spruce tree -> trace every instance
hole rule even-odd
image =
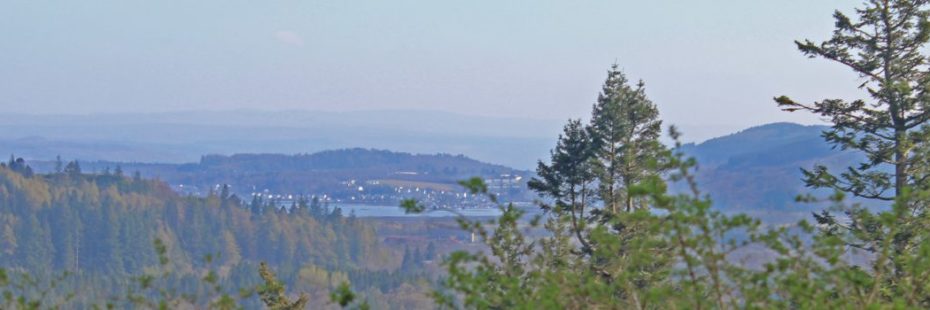
[[[868,93],[869,98],[850,101],[839,99],[827,99],[809,104],[799,103],[786,96],[776,98],[777,105],[790,112],[801,110],[808,111],[829,119],[833,125],[822,137],[839,148],[860,151],[869,159],[857,167],[851,167],[837,174],[820,165],[811,170],[804,170],[805,183],[810,187],[836,189],[859,197],[889,201],[899,198],[909,189],[926,189],[927,156],[918,149],[925,148],[930,132],[924,125],[930,118],[930,70],[924,48],[930,37],[927,0],[868,0],[863,8],[856,10],[856,20],[840,12],[834,13],[835,29],[831,39],[818,44],[808,40],[795,42],[802,53],[812,58],[823,58],[848,67],[863,80],[859,87]]]
[[[586,127],[578,120],[569,120],[552,151],[549,165],[540,161],[537,170],[538,177],[530,181],[529,187],[550,200],[552,205],[541,205],[549,216],[546,225],[555,235],[546,245],[556,257],[545,258],[559,268],[567,267],[612,283],[630,275],[640,286],[660,280],[657,276],[668,270],[668,261],[657,258],[665,255],[665,243],[658,239],[641,218],[651,213],[650,197],[633,192],[645,182],[662,178],[667,170],[668,150],[658,140],[661,130],[657,107],[646,97],[643,82],[632,87],[617,65],[613,65],[593,110],[591,123]],[[564,257],[565,233],[577,240],[569,251],[576,254],[575,259]],[[654,253],[649,260],[640,260],[636,249],[647,243]],[[629,292],[638,288],[628,287],[617,290]]]
[[[661,173],[661,169],[656,168],[655,162],[665,147],[658,141],[661,134],[661,123],[656,105],[647,98],[642,80],[633,87],[615,63],[608,72],[608,76],[593,108],[592,118],[590,127],[597,160],[599,165],[600,185],[600,195],[606,209],[616,214],[621,211],[629,212],[636,208],[644,207],[642,203],[636,201],[628,191],[631,186],[653,175]]]
[[[818,44],[808,40],[796,43],[801,52],[810,57],[827,59],[849,68],[863,80],[859,87],[867,92],[870,98],[851,101],[839,99],[827,99],[809,104],[799,103],[785,96],[776,98],[776,102],[786,111],[807,110],[828,119],[834,124],[822,135],[828,142],[841,149],[859,151],[867,156],[867,160],[856,167],[849,167],[838,174],[821,165],[803,171],[806,185],[812,188],[825,188],[862,198],[889,202],[891,210],[875,212],[857,205],[835,207],[846,215],[841,218],[827,211],[814,215],[825,236],[841,238],[844,245],[879,254],[870,266],[870,281],[894,283],[900,279],[889,280],[887,274],[904,275],[914,264],[913,257],[925,257],[928,246],[926,233],[930,227],[926,219],[926,206],[930,191],[930,143],[930,128],[925,126],[930,117],[930,72],[925,47],[930,38],[929,1],[917,0],[870,0],[857,10],[855,20],[838,11],[834,15],[836,28],[831,39]],[[883,287],[876,284],[874,290],[894,291],[897,284]],[[834,195],[833,200],[841,200],[843,195]]]
[[[571,230],[586,252],[590,252],[590,245],[584,235],[585,229],[595,199],[597,177],[594,172],[594,152],[592,140],[586,128],[582,125],[580,120],[570,120],[565,126],[555,148],[551,151],[550,164],[539,161],[537,169],[537,177],[532,179],[528,184],[529,188],[543,196],[553,200],[553,205],[542,205],[543,210],[560,215],[565,214],[570,220]]]

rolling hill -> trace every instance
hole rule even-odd
[[[698,181],[703,189],[712,196],[716,206],[725,210],[748,213],[774,221],[790,220],[809,215],[809,211],[823,208],[823,206],[798,203],[794,199],[797,195],[812,192],[801,181],[801,169],[812,167],[817,164],[822,164],[834,169],[854,165],[862,160],[862,156],[854,152],[835,149],[824,141],[820,135],[828,126],[807,126],[789,123],[774,123],[750,128],[733,134],[713,139],[697,144],[688,144],[682,147],[684,152],[696,158],[699,162]]]

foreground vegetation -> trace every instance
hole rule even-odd
[[[828,204],[827,210],[814,215],[815,225],[803,221],[793,226],[764,228],[759,221],[743,215],[729,215],[718,212],[693,179],[695,164],[674,148],[668,150],[658,142],[660,125],[656,108],[645,96],[643,83],[631,85],[615,67],[610,71],[588,125],[574,119],[567,124],[549,161],[540,163],[531,187],[546,198],[545,215],[533,221],[551,234],[548,238],[532,239],[517,224],[524,212],[510,205],[501,205],[504,215],[492,223],[461,220],[462,227],[479,235],[489,248],[489,253],[454,253],[446,262],[448,277],[434,299],[442,306],[484,309],[505,308],[712,309],[747,308],[847,309],[930,308],[930,230],[926,203],[930,190],[927,174],[930,169],[930,126],[930,71],[924,51],[930,36],[928,1],[871,1],[856,11],[854,19],[837,12],[834,36],[824,43],[798,42],[799,49],[808,56],[828,59],[850,68],[865,81],[860,85],[870,96],[870,100],[845,101],[835,98],[809,104],[798,103],[783,95],[775,100],[787,111],[811,111],[833,121],[833,127],[823,135],[829,144],[864,153],[868,158],[860,165],[836,173],[820,165],[804,172],[804,180],[809,187],[834,193],[828,197],[800,196],[799,202]],[[845,197],[883,202],[886,207],[871,211]],[[477,179],[461,183],[473,192],[487,194],[487,188]],[[422,209],[412,200],[404,204],[411,211]],[[677,141],[679,134],[671,127],[670,137]]]

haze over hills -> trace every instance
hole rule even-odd
[[[449,138],[457,128],[482,127],[477,122],[436,125],[437,130],[422,134],[437,140],[420,140],[401,137],[402,132],[409,133],[417,129],[413,119],[402,119],[398,113],[397,122],[381,121],[387,128],[384,135],[401,146],[390,150],[404,150],[404,140],[409,149],[426,148],[436,143],[435,149],[419,155],[363,149],[347,149],[305,155],[243,154],[231,156],[197,156],[200,160],[188,160],[186,164],[167,163],[163,160],[136,160],[132,163],[120,163],[126,171],[141,171],[144,176],[159,178],[175,185],[182,184],[195,185],[202,189],[212,184],[231,183],[239,190],[253,191],[267,189],[279,193],[296,193],[333,192],[347,188],[343,183],[349,180],[367,181],[388,179],[409,182],[423,182],[453,186],[456,180],[476,175],[488,178],[511,174],[527,177],[532,174],[525,163],[548,157],[547,153],[554,143],[552,138],[533,138],[533,131],[549,125],[540,123],[498,122],[499,128],[512,127],[509,138],[534,147],[518,147],[519,143],[510,144],[503,138],[472,137],[459,139]],[[862,159],[860,155],[836,150],[819,136],[826,126],[807,126],[789,123],[775,123],[755,127],[700,143],[683,145],[683,151],[697,159],[700,165],[698,173],[700,186],[713,197],[716,206],[728,210],[751,213],[764,218],[794,219],[820,207],[795,203],[793,197],[810,191],[803,186],[800,169],[822,164],[836,168],[853,165]],[[64,158],[86,158],[109,159],[104,161],[86,161],[82,164],[90,171],[100,171],[106,167],[115,167],[123,156],[133,156],[138,152],[148,152],[145,147],[162,150],[153,144],[136,148],[114,143],[52,143],[46,140],[21,139],[12,144],[1,144],[6,148],[13,149],[17,155],[44,154],[46,159],[53,154],[64,154]],[[192,131],[190,136],[184,136],[185,124],[173,133],[156,137],[164,142],[171,140],[189,141],[184,152],[220,148],[224,145],[213,141],[238,141],[232,136],[226,137],[219,131],[227,130],[244,135],[242,139],[255,142],[256,148],[297,147],[301,138],[259,139],[273,127],[237,126],[248,119],[237,113],[231,113],[223,120],[216,120],[202,131]],[[304,128],[291,127],[295,135],[351,135],[363,125],[362,120],[376,116],[356,116],[346,119],[345,127],[336,123],[335,118],[319,117],[313,127],[347,129],[313,133]],[[490,146],[497,146],[503,155],[523,165],[509,165],[507,161],[475,160],[465,152],[451,152],[468,156],[435,155],[443,146],[452,149],[484,145],[482,139],[489,139],[486,149],[473,148],[497,159],[496,153]],[[306,116],[281,119],[280,125],[297,126]],[[101,122],[114,126],[126,122],[121,117]],[[42,170],[51,170],[51,162],[36,162]],[[484,126],[477,133],[490,135],[495,132]],[[398,171],[415,172],[419,175],[396,175]],[[158,124],[159,117],[152,117],[147,124]],[[143,132],[147,129],[140,125],[129,129]],[[358,141],[364,141],[363,134],[355,133]],[[146,161],[164,163],[160,164],[139,164]],[[175,116],[163,116],[165,122]],[[208,141],[199,146],[196,141]],[[193,120],[200,116],[188,116]],[[528,151],[537,148],[543,151]]]
[[[461,154],[466,157],[411,156],[407,169],[416,168],[416,161],[443,163],[430,169],[456,169],[460,172],[472,172],[471,159],[500,166],[482,164],[489,173],[477,173],[489,178],[506,171],[533,171],[537,160],[546,158],[562,125],[562,121],[481,117],[440,112],[418,111],[312,112],[301,111],[270,112],[240,110],[212,112],[208,111],[144,114],[75,115],[0,115],[0,152],[16,154],[33,162],[51,160],[57,155],[83,161],[89,171],[122,163],[126,170],[139,170],[146,176],[162,178],[170,183],[203,186],[221,183],[236,184],[238,188],[267,189],[277,192],[311,192],[315,189],[330,191],[342,181],[383,179],[391,173],[383,166],[313,173],[299,169],[299,159],[313,156],[246,155],[202,157],[207,154],[307,154],[329,150],[362,147],[417,154]],[[811,206],[800,206],[792,201],[795,196],[807,192],[800,180],[800,168],[820,163],[838,167],[853,164],[861,158],[852,153],[837,151],[823,141],[819,134],[827,127],[775,122],[698,143],[685,144],[684,151],[699,160],[701,185],[721,208],[751,212],[805,213]],[[241,168],[260,162],[262,171],[223,170],[200,159],[218,159],[242,164]],[[466,173],[452,173],[443,175],[419,176],[418,181],[454,184],[454,179],[467,177]],[[357,152],[342,153],[364,164],[362,159],[375,153]],[[295,164],[279,166],[277,171],[268,162]],[[128,162],[161,164],[127,164]]]
[[[409,110],[358,111],[354,112],[233,110],[229,111],[203,111],[77,115],[0,114],[0,154],[15,154],[30,160],[50,160],[58,156],[85,161],[98,161],[181,163],[196,162],[204,154],[276,153],[285,154],[312,153],[327,150],[362,147],[413,153],[433,154],[437,153],[460,154],[482,161],[496,163],[520,169],[535,169],[537,159],[547,157],[565,120],[476,116],[437,111]],[[685,130],[685,138],[709,136],[698,129]]]
[[[519,118],[495,118],[430,111],[369,111],[355,112],[283,111],[275,112],[238,110],[234,111],[200,111],[142,114],[48,115],[0,115],[0,152],[13,153],[28,159],[49,160],[57,155],[88,161],[96,160],[181,163],[197,161],[204,154],[273,153],[294,154],[355,147],[386,149],[403,152],[461,154],[484,161],[498,163],[523,169],[533,168],[537,159],[547,155],[552,139],[561,128],[562,121]]]

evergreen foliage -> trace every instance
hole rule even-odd
[[[171,271],[167,276],[157,276],[150,285],[196,295],[211,292],[213,286],[199,280],[210,266],[216,267],[216,281],[230,288],[247,288],[259,283],[259,261],[287,272],[281,281],[314,296],[324,296],[341,281],[350,282],[356,288],[373,289],[385,294],[418,277],[414,274],[403,275],[383,268],[396,260],[392,251],[378,243],[372,226],[321,207],[302,209],[291,212],[252,212],[234,196],[221,192],[204,198],[179,196],[162,182],[112,174],[91,175],[79,172],[77,163],[71,161],[61,174],[33,175],[5,166],[0,167],[0,267],[15,275],[23,274],[35,279],[52,279],[62,273],[70,274],[49,290],[45,297],[35,297],[35,289],[13,289],[10,293],[40,299],[43,306],[56,302],[63,296],[74,294],[68,305],[92,305],[122,295],[135,275],[153,276],[151,270]],[[324,278],[342,279],[318,286],[304,285],[299,270],[320,269]],[[153,251],[151,245],[157,238],[165,252]],[[215,253],[210,264],[199,258],[206,253]],[[279,208],[262,202],[261,211]],[[140,288],[140,295],[151,297],[152,291]],[[171,263],[162,267],[162,253]],[[257,299],[245,300],[245,305],[255,305]],[[325,297],[316,301],[326,305]]]
[[[927,65],[926,45],[930,37],[929,2],[921,0],[868,0],[863,8],[857,9],[855,20],[838,11],[834,14],[836,28],[831,39],[818,44],[809,40],[796,42],[800,52],[812,58],[823,58],[846,66],[864,80],[858,87],[867,91],[871,99],[850,101],[839,99],[828,99],[810,104],[798,103],[784,95],[775,99],[785,111],[810,111],[832,121],[832,129],[822,134],[828,142],[843,149],[853,149],[864,153],[869,159],[858,167],[851,167],[837,175],[820,166],[805,171],[805,180],[810,187],[837,189],[859,197],[892,201],[903,196],[907,190],[927,190],[927,163],[922,151],[926,149],[930,131],[924,125],[930,118],[930,69]]]
[[[814,215],[826,235],[840,238],[848,246],[868,252],[877,258],[872,267],[877,277],[889,272],[899,274],[912,267],[910,260],[900,261],[898,257],[909,257],[921,249],[925,233],[930,227],[926,225],[930,170],[930,127],[926,126],[930,116],[930,71],[927,61],[926,47],[930,37],[930,1],[916,0],[879,1],[872,0],[856,11],[856,19],[839,12],[834,14],[836,28],[831,39],[819,44],[809,41],[797,42],[798,47],[805,55],[827,59],[850,68],[864,81],[859,87],[869,92],[869,100],[848,101],[837,99],[829,99],[811,104],[798,103],[784,96],[775,99],[786,111],[805,110],[824,116],[833,123],[831,130],[824,132],[823,137],[837,147],[859,151],[866,155],[868,160],[857,167],[850,167],[838,175],[821,166],[803,172],[808,187],[834,189],[837,197],[847,195],[893,203],[892,211],[876,212],[857,205],[842,205],[832,209],[845,215],[840,217],[827,211]]]
[[[657,107],[645,96],[645,84],[641,81],[632,87],[624,74],[615,63],[608,72],[608,76],[593,108],[591,123],[588,128],[590,134],[600,187],[600,198],[608,210],[615,214],[621,211],[630,212],[634,209],[646,207],[641,201],[637,201],[627,190],[633,185],[660,172],[653,162],[665,148],[658,140],[661,134],[661,123]]]

